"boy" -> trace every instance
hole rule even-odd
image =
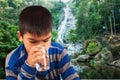
[[[52,29],[52,17],[49,11],[45,8],[41,6],[30,6],[24,9],[23,9],[19,16],[19,26],[18,37],[22,44],[10,53],[8,55],[6,58],[6,63],[5,67],[6,71],[6,79],[9,80],[34,80],[37,78],[41,80],[60,80],[61,77],[64,80],[79,80],[79,76],[78,75],[74,69],[70,61],[70,58],[67,53],[66,55],[66,50],[60,45],[56,43],[51,42],[51,37],[52,37],[51,33]],[[48,48],[49,60],[50,67],[48,70],[44,71],[38,71],[35,66],[38,61],[42,62],[40,57],[43,53],[44,54],[41,49],[41,47],[45,47]]]

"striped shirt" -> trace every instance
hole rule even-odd
[[[79,80],[79,77],[77,73],[73,67],[73,65],[71,64],[69,55],[67,54],[65,49],[59,44],[55,43],[53,43],[52,41],[51,46],[48,51],[49,52],[50,62],[50,69],[46,71],[42,72],[38,72],[36,69],[36,68],[30,66],[26,63],[27,55],[28,57],[26,50],[24,46],[24,44],[22,44],[14,50],[7,55],[6,60],[5,68],[6,74],[6,80],[38,80],[36,79],[41,80],[62,80],[60,79],[67,80]]]

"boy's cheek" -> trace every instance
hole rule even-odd
[[[28,54],[30,50],[30,48],[33,46],[29,47],[28,45],[25,45],[25,47]]]
[[[51,40],[50,40],[47,45],[48,49],[51,45]]]
[[[29,53],[30,49],[35,45],[31,45],[27,40],[26,42],[25,40],[24,45],[26,49],[27,53]]]

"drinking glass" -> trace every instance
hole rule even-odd
[[[45,71],[49,69],[50,68],[49,63],[49,58],[48,49],[44,47],[42,47],[43,54],[42,57],[42,62],[38,62],[36,63],[36,67],[37,71]]]

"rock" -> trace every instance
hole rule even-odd
[[[114,61],[109,64],[109,65],[114,66],[118,68],[120,68],[120,59],[115,61]]]
[[[120,35],[111,35],[113,36],[109,35],[106,35],[103,39],[103,40],[108,46],[108,48],[112,53],[114,60],[116,60],[120,58]]]
[[[88,55],[79,55],[76,60],[79,62],[84,62],[89,60],[90,58],[90,56]]]
[[[96,62],[97,63],[104,64],[109,63],[113,61],[113,57],[111,52],[105,48],[103,48],[101,52],[94,57],[94,59]]]
[[[102,46],[100,42],[94,39],[89,39],[91,40],[86,40],[84,44],[84,48],[85,54],[89,54],[90,56],[94,56],[99,53],[102,49]]]

